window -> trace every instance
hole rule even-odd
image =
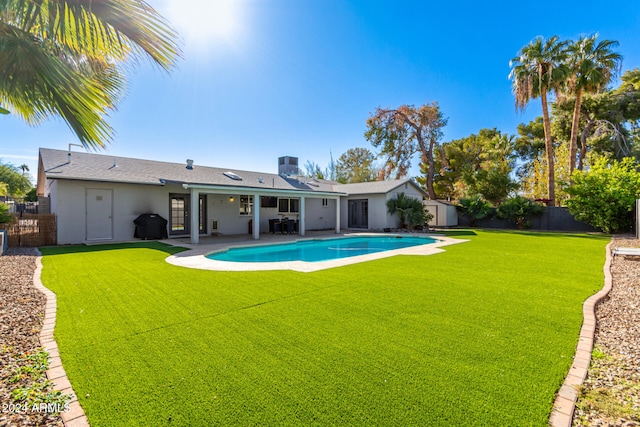
[[[298,213],[300,209],[300,199],[292,199],[280,198],[278,203],[279,213]]]
[[[172,196],[170,199],[171,207],[170,220],[172,233],[177,232],[186,232],[186,220],[187,222],[186,213],[186,204],[187,200],[186,196]]]
[[[262,196],[261,198],[261,202],[260,206],[263,208],[274,208],[278,207],[278,201],[277,197],[269,196]]]
[[[240,215],[250,215],[252,214],[253,206],[253,196],[241,195],[240,198],[240,209],[239,211]]]
[[[328,207],[328,200],[327,198],[323,198],[322,201],[322,207],[326,207],[324,208]]]

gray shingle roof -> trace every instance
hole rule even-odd
[[[203,166],[194,163],[193,169],[187,169],[186,163],[174,163],[82,152],[71,152],[70,162],[66,150],[40,148],[40,157],[46,179],[62,179],[159,185],[169,183],[274,190],[345,194],[384,194],[408,183],[422,191],[418,185],[410,179],[348,184],[339,184],[332,181],[309,179],[299,180],[295,177],[284,177],[277,174]],[[241,177],[243,180],[235,180],[224,173],[231,172]]]
[[[333,186],[334,190],[350,194],[350,195],[363,194],[385,194],[396,189],[397,188],[402,186],[407,183],[414,186],[424,194],[424,192],[412,179],[406,178],[408,179],[396,180],[375,181],[371,182],[350,184],[339,184]]]
[[[81,152],[71,152],[71,162],[68,161],[68,151],[40,148],[40,156],[46,179],[64,179],[160,185],[168,182],[189,184],[260,189],[271,189],[287,191],[328,192],[342,192],[333,188],[332,183],[326,181],[302,180],[295,178],[286,178],[277,174],[202,166],[195,163],[192,170],[186,169],[186,163],[173,163]],[[233,172],[243,180],[236,180],[226,176],[224,172]]]

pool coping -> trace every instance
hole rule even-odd
[[[442,247],[469,241],[464,239],[456,239],[433,233],[408,234],[404,233],[344,233],[331,236],[324,236],[306,237],[300,235],[297,239],[279,243],[293,243],[301,241],[318,240],[329,240],[342,237],[361,236],[384,236],[415,237],[436,239],[438,241],[410,247],[332,260],[312,262],[298,261],[270,262],[235,262],[214,260],[205,257],[209,254],[232,248],[252,247],[279,244],[274,242],[244,241],[237,243],[226,243],[203,245],[193,245],[189,250],[172,255],[166,258],[167,262],[173,265],[189,268],[216,271],[262,271],[289,270],[307,273],[364,262],[386,258],[399,255],[418,255],[425,256],[444,252]],[[181,243],[166,241],[177,246],[186,246]]]

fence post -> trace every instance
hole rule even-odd
[[[640,239],[640,199],[636,199],[635,219],[635,231],[636,239]]]

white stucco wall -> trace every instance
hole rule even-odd
[[[148,213],[158,214],[169,221],[170,217],[170,194],[181,194],[188,195],[189,191],[178,185],[157,186],[132,184],[106,183],[66,180],[48,180],[45,189],[45,196],[49,196],[51,201],[51,212],[57,214],[58,244],[76,244],[87,243],[87,189],[111,190],[113,195],[113,212],[112,216],[113,232],[113,241],[129,241],[134,240],[135,225],[133,221],[141,214]],[[225,235],[249,234],[249,221],[253,219],[254,215],[240,215],[240,199],[243,194],[221,194],[205,193],[207,198],[206,234],[212,233],[212,221],[218,221],[218,233]],[[335,228],[335,200],[329,200],[328,208],[322,207],[322,199],[306,198],[305,211],[307,220],[306,230]],[[260,233],[267,233],[269,219],[282,218],[277,208],[260,208]],[[297,219],[297,214],[288,214],[289,218]],[[168,237],[178,237],[170,233]]]
[[[322,206],[322,198],[306,198],[306,230],[328,230],[335,229],[336,223],[335,213],[336,211],[336,199],[327,199],[327,206]]]
[[[380,231],[386,228],[397,228],[399,224],[398,216],[389,214],[386,205],[387,201],[397,197],[399,193],[403,193],[408,197],[412,197],[422,201],[423,195],[414,185],[406,184],[385,194],[360,194],[343,197],[341,201],[341,227],[348,230],[348,200],[360,200],[364,199],[368,200],[368,230],[375,231]],[[363,229],[353,229],[357,231]]]
[[[98,189],[111,190],[113,194],[113,213],[112,217],[113,231],[113,241],[124,241],[133,240],[135,226],[132,221],[142,213],[156,213],[168,219],[169,204],[167,187],[124,184],[103,183],[67,180],[55,180],[52,184],[47,186],[51,200],[51,211],[57,215],[57,228],[58,244],[70,244],[85,243],[87,235],[86,211],[87,205],[86,197],[87,189]]]

